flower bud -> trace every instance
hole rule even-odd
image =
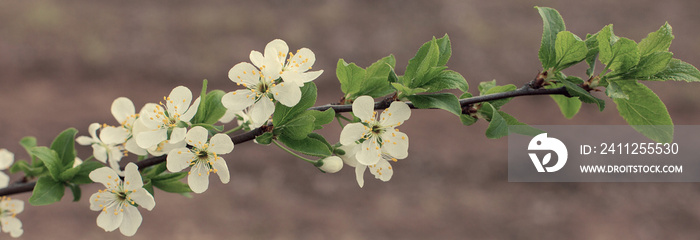
[[[331,156],[318,161],[322,164],[321,165],[317,167],[322,171],[328,173],[335,173],[341,170],[343,166],[343,162],[341,158],[337,156]]]

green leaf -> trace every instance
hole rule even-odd
[[[655,52],[642,57],[637,65],[627,76],[632,79],[636,79],[649,77],[662,71],[667,68],[672,58],[673,54],[669,52]]]
[[[222,105],[221,99],[225,94],[225,92],[221,90],[214,90],[206,94],[204,103],[205,101],[204,109],[198,109],[198,115],[201,114],[199,122],[192,122],[197,123],[214,124],[224,115],[227,109]]]
[[[61,181],[69,181],[74,178],[79,171],[80,171],[80,167],[77,166],[77,167],[67,169],[61,173],[60,172],[59,179]]]
[[[51,145],[51,149],[56,152],[61,164],[62,168],[71,168],[75,160],[75,150],[74,145],[75,141],[75,137],[78,131],[74,128],[69,128],[58,135],[54,140]]]
[[[57,153],[52,149],[46,148],[48,147],[36,147],[32,148],[31,153],[44,163],[48,170],[51,177],[56,181],[60,181],[60,175],[62,171],[62,164],[59,158]]]
[[[142,172],[142,174],[143,178],[147,178],[150,179],[155,177],[159,175],[167,170],[167,163],[165,162],[161,162],[161,163],[145,168]]]
[[[568,31],[562,31],[557,34],[555,44],[555,48],[556,62],[555,66],[556,70],[560,70],[568,67],[583,60],[586,56],[588,52],[586,45],[579,37]]]
[[[436,108],[445,110],[454,114],[460,116],[462,111],[459,101],[456,96],[450,93],[441,93],[437,94],[422,95],[418,95],[406,96],[413,104],[417,108],[423,109]]]
[[[41,161],[35,161],[35,157],[31,154],[31,150],[32,148],[37,146],[37,141],[35,137],[28,136],[23,138],[22,138],[19,143],[25,150],[27,152],[31,159],[31,165],[34,167],[39,167],[44,165]]]
[[[313,116],[315,120],[314,123],[314,130],[322,129],[324,124],[325,125],[333,121],[335,117],[335,111],[331,108],[328,109],[324,111],[310,110],[309,110],[303,113],[307,115]]]
[[[38,206],[51,204],[60,201],[64,194],[65,188],[63,184],[54,180],[49,176],[41,176],[37,181],[36,185],[33,190],[32,196],[28,200],[31,205]]]
[[[435,92],[447,89],[458,89],[464,92],[468,91],[468,84],[465,78],[460,74],[454,71],[446,70],[441,72],[434,78],[432,80],[422,87],[427,88],[427,92]]]
[[[556,38],[558,33],[566,30],[564,21],[558,11],[554,9],[546,7],[535,7],[538,11],[543,21],[543,31],[541,43],[541,46],[539,50],[538,56],[542,64],[543,69],[548,69],[555,66],[556,62],[555,44]]]
[[[75,184],[86,184],[93,183],[93,182],[89,177],[90,172],[91,172],[96,169],[100,168],[104,166],[102,163],[95,161],[85,161],[78,166],[80,169],[73,177],[70,182],[74,183]]]
[[[320,141],[324,143],[329,149],[333,149],[332,145],[321,135],[316,133],[311,133],[307,136],[310,138],[312,138]]]
[[[668,80],[682,81],[691,82],[700,82],[700,71],[692,65],[677,59],[672,59],[669,63],[666,69],[665,69],[651,77],[644,79],[645,80],[665,81]]]
[[[596,42],[598,43],[599,55],[599,59],[603,64],[608,65],[613,59],[613,54],[612,47],[614,43],[615,43],[620,39],[614,35],[612,24],[606,26],[596,34]]]
[[[446,34],[441,38],[437,39],[436,43],[437,43],[439,50],[439,59],[437,65],[438,66],[442,66],[446,65],[451,56],[452,51],[451,50],[451,43],[448,34]]]
[[[280,126],[285,124],[294,118],[298,115],[302,113],[315,104],[317,96],[317,89],[315,84],[311,82],[307,82],[301,89],[301,93],[302,93],[300,101],[293,107],[288,107],[278,102],[275,107],[275,110],[273,116],[273,124],[276,126]]]
[[[429,73],[433,67],[437,67],[440,59],[440,49],[434,36],[432,40],[423,44],[414,57],[410,59],[404,75],[404,85],[412,88],[419,87],[424,84],[429,80]]]
[[[568,93],[574,97],[578,97],[581,101],[588,103],[594,103],[598,105],[600,112],[601,110],[602,112],[605,107],[605,101],[601,99],[597,98],[593,96],[587,91],[577,85],[566,79],[560,79],[561,83],[565,86]]]
[[[468,115],[469,114],[461,114],[460,117],[460,119],[463,125],[468,126],[472,125],[472,124],[476,123],[477,119]]]
[[[255,141],[259,144],[265,145],[269,145],[271,143],[273,136],[274,135],[270,132],[266,132],[261,135],[256,137]]]
[[[30,165],[25,161],[19,160],[14,163],[10,169],[10,173],[16,173],[20,171],[25,172],[23,173],[29,177],[39,176],[39,175],[43,174],[46,169],[43,165],[39,167],[34,167]]]
[[[618,84],[616,80],[608,80],[608,84],[606,88],[606,95],[614,99],[614,98],[618,98],[629,99],[629,97],[622,89]]]
[[[150,178],[153,181],[178,181],[181,179],[185,178],[188,174],[187,172],[183,172],[169,173],[164,172]]]
[[[81,188],[77,184],[73,184],[71,183],[66,185],[71,191],[73,196],[73,200],[74,202],[78,202],[80,200],[81,196]]]
[[[640,59],[640,54],[636,43],[632,40],[625,38],[621,38],[614,43],[611,48],[611,60],[602,62],[606,63],[607,68],[617,72],[623,73],[636,66]],[[601,62],[602,60],[602,54],[601,56]],[[606,45],[604,44],[598,44],[601,45]]]
[[[496,108],[487,102],[485,102],[480,110],[482,113],[486,113],[490,117],[488,126],[486,130],[486,134],[487,138],[493,139],[497,139],[508,135],[508,125],[506,121],[499,113]]]
[[[478,86],[478,88],[480,95],[485,95],[487,91],[496,86],[496,81],[495,79],[491,81],[487,81],[481,82]]]
[[[321,157],[326,157],[331,155],[331,149],[323,142],[315,138],[308,137],[303,139],[293,139],[288,137],[284,135],[280,135],[279,140],[281,142],[291,149],[306,155]]]
[[[391,83],[392,87],[393,87],[399,92],[400,92],[399,96],[402,97],[402,96],[413,95],[420,93],[426,92],[427,90],[428,89],[420,88],[410,88],[400,83]]]
[[[598,48],[597,33],[593,35],[587,34],[586,40],[585,42],[588,49],[587,56],[586,54],[585,60],[589,67],[586,71],[587,76],[591,77],[594,73],[595,69],[595,61],[598,56],[599,50]]]
[[[674,37],[672,34],[672,30],[671,26],[666,22],[660,29],[655,32],[648,34],[648,36],[639,43],[639,48],[641,56],[645,56],[657,52],[668,52],[669,48]]]
[[[541,130],[530,126],[517,120],[516,118],[502,111],[498,111],[498,113],[506,122],[509,127],[512,126],[521,126],[517,128],[509,128],[509,133],[511,132],[523,135],[531,136],[535,136],[539,134],[545,132]]]
[[[297,117],[280,126],[276,126],[272,132],[281,136],[285,136],[292,139],[299,140],[306,138],[308,134],[314,130],[315,124],[314,125],[315,118],[310,115],[301,115]]]
[[[557,104],[561,112],[566,118],[570,119],[574,117],[579,111],[582,105],[581,101],[576,97],[568,97],[561,95],[549,95]],[[553,83],[548,86],[544,87],[548,89],[561,87],[564,85],[561,83]]]
[[[172,180],[156,180],[152,179],[152,182],[151,180],[153,186],[162,190],[166,192],[175,193],[187,193],[192,192],[192,191],[188,185],[188,184],[182,182],[178,179]]]
[[[365,78],[366,70],[358,66],[354,63],[348,63],[343,60],[345,59],[339,59],[336,69],[336,75],[340,82],[341,86],[341,90],[345,95],[349,95],[358,92]]]
[[[665,105],[654,92],[642,84],[638,83],[634,80],[628,80],[626,81],[618,81],[618,84],[625,93],[629,95],[629,99],[625,99],[621,98],[613,99],[617,106],[618,111],[623,118],[636,130],[651,139],[657,142],[671,142],[673,139],[673,123]]]

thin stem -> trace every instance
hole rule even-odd
[[[275,140],[271,141],[277,146],[283,150],[296,157],[310,163],[314,164],[318,161],[311,160],[304,157],[300,155],[299,155],[292,151],[288,149],[279,143],[279,142]]]
[[[528,84],[513,91],[484,95],[459,100],[462,107],[477,103],[522,96],[547,95],[562,95],[571,97],[564,87],[549,89],[534,89]],[[30,182],[24,183],[13,184],[5,188],[0,189],[0,196],[4,196],[26,192],[31,192],[37,182]],[[254,129],[250,131],[232,136],[231,137],[234,144],[238,144],[250,141],[263,134],[265,126],[263,127]],[[162,156],[152,157],[135,163],[140,170],[166,161],[167,154]],[[331,108],[337,113],[344,112],[352,112],[352,105],[332,105],[328,104],[326,105],[309,108],[308,110],[317,110],[324,111]],[[384,100],[375,103],[374,109],[384,109],[389,107],[392,101],[390,100]],[[405,102],[410,108],[415,109],[417,108],[410,102]],[[310,162],[315,163],[315,161],[304,159]],[[297,156],[294,152],[293,155]]]
[[[228,135],[243,128],[244,126],[245,125],[241,125],[237,126],[237,127],[225,132],[226,135]]]

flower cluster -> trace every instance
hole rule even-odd
[[[340,142],[343,146],[340,148],[346,152],[342,157],[346,164],[355,168],[357,182],[361,188],[364,184],[364,179],[363,177],[365,170],[369,168],[370,172],[378,179],[385,181],[389,181],[393,174],[393,170],[390,161],[396,162],[399,159],[405,159],[408,155],[408,139],[407,135],[399,131],[397,127],[410,117],[411,111],[407,104],[397,101],[392,103],[389,108],[383,111],[380,117],[374,109],[374,102],[372,98],[368,96],[361,96],[356,99],[352,106],[353,114],[361,120],[361,122],[348,124],[343,129],[340,136]]]

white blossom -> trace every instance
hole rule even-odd
[[[24,210],[24,202],[20,200],[14,200],[8,197],[4,196],[0,198],[0,227],[2,228],[2,232],[6,233],[10,233],[10,237],[17,238],[23,234],[22,223],[19,219],[16,218],[16,215],[20,213]]]
[[[100,134],[98,138],[97,132],[102,126],[98,123],[92,123],[89,128],[90,137],[84,136],[80,136],[76,138],[76,142],[81,145],[93,147],[93,156],[99,161],[103,163],[109,164],[109,166],[119,172],[119,162],[124,155],[123,149],[123,145],[126,136],[126,132],[120,131],[100,131]]]
[[[5,170],[9,168],[13,164],[14,160],[14,154],[6,149],[2,148],[4,149],[0,149],[0,170]],[[3,172],[0,172],[0,188],[4,188],[8,186],[10,180],[8,175]]]
[[[189,130],[185,138],[188,145],[192,146],[190,149],[185,147],[171,150],[167,157],[167,169],[172,172],[179,172],[186,168],[191,166],[188,176],[188,184],[194,193],[202,193],[208,189],[209,179],[209,174],[213,172],[217,174],[222,183],[228,183],[230,179],[230,175],[226,161],[219,155],[228,153],[233,150],[234,145],[230,137],[224,134],[216,134],[207,142],[208,132],[204,127],[196,126]]]
[[[138,146],[142,148],[147,149],[157,145],[162,142],[168,140],[172,143],[177,143],[183,140],[187,131],[187,127],[190,125],[189,121],[193,118],[197,111],[200,99],[198,97],[192,104],[192,93],[187,87],[179,86],[172,90],[169,96],[164,98],[165,104],[148,103],[141,110],[138,120],[143,127],[142,130],[134,129],[134,135]],[[134,128],[138,128],[139,123],[135,123]]]

